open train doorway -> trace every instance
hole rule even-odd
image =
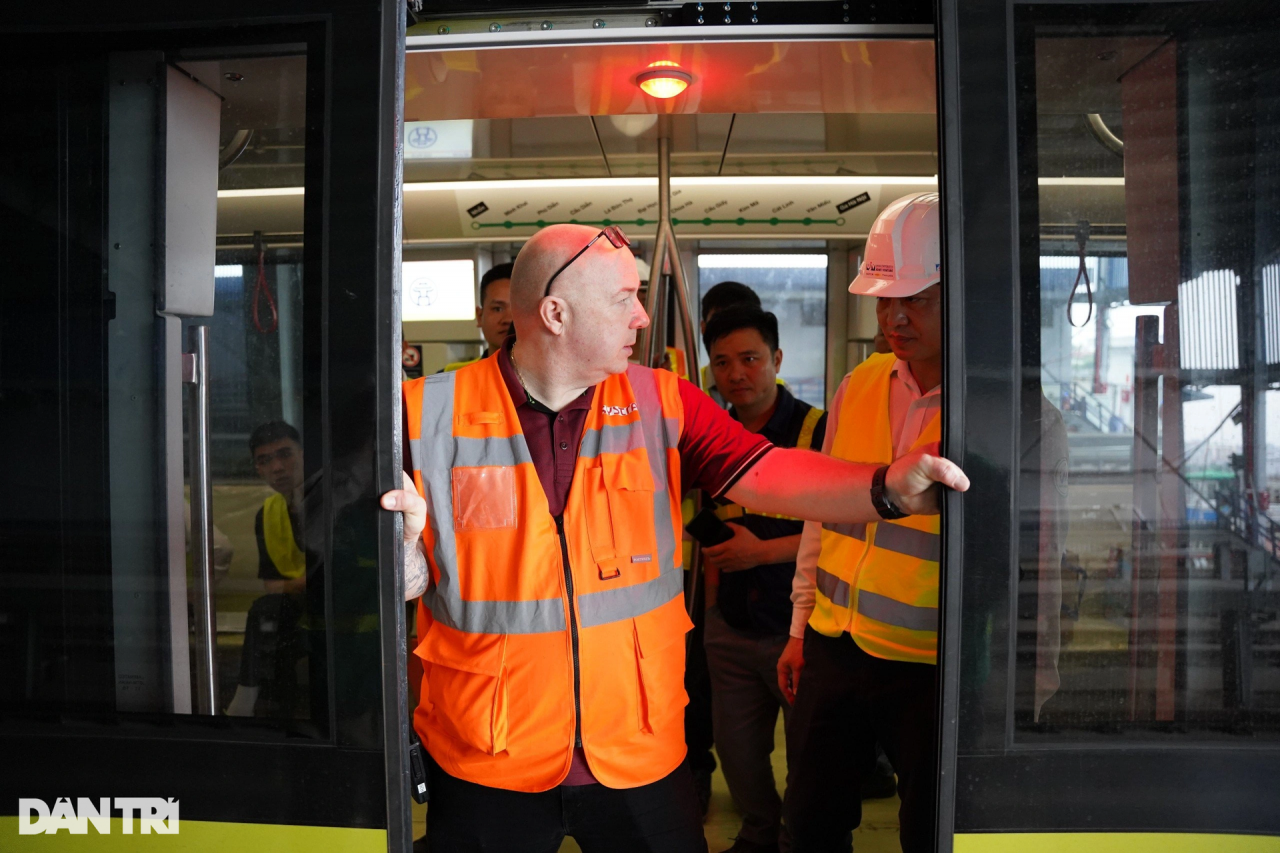
[[[454,369],[502,345],[486,318],[523,243],[543,228],[560,223],[622,228],[631,241],[652,325],[639,344],[639,362],[673,370],[719,398],[700,329],[708,316],[701,299],[720,284],[737,281],[756,293],[762,309],[776,317],[781,364],[776,373],[790,397],[826,410],[847,372],[876,349],[875,299],[848,294],[871,224],[885,207],[902,196],[936,190],[938,169],[935,45],[929,37],[842,36],[664,41],[660,39],[484,45],[490,34],[511,32],[513,21],[481,30],[470,45],[453,47],[468,23],[426,21],[410,32],[405,75],[402,317],[405,371],[410,377]],[[787,785],[784,705],[772,706],[768,750],[745,756],[727,737],[713,747],[713,730],[728,726],[712,695],[719,661],[703,647],[722,620],[721,577],[686,544],[686,597],[695,626],[688,649],[686,736],[695,785],[707,785],[705,831],[710,851],[743,850],[766,835]],[[891,773],[887,785],[869,794],[855,842],[859,849],[898,850],[898,802]],[[572,30],[590,35],[615,24],[552,20],[529,27],[533,36]],[[423,837],[426,808],[415,809],[415,837]],[[411,666],[410,692],[420,687],[420,673]],[[932,751],[932,731],[918,733]],[[686,501],[686,522],[698,510]]]

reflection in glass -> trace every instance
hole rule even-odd
[[[27,288],[41,299],[5,300],[0,315],[22,324],[24,340],[75,341],[74,353],[41,357],[23,368],[6,349],[0,397],[24,404],[5,413],[27,437],[22,445],[9,441],[2,468],[17,475],[12,493],[28,497],[24,513],[6,509],[5,545],[29,543],[0,562],[0,710],[18,713],[152,716],[226,710],[246,669],[263,692],[250,714],[293,719],[313,716],[308,688],[325,695],[324,673],[308,667],[311,634],[324,628],[322,586],[308,581],[318,562],[308,541],[304,498],[303,242],[301,222],[251,194],[265,187],[303,187],[306,152],[306,56],[261,50],[224,59],[206,49],[194,60],[179,52],[102,54],[102,81],[85,78],[75,92],[16,78],[7,91],[15,119],[37,134],[74,99],[73,133],[23,141],[28,159],[8,157],[4,179],[30,198],[64,198],[66,219],[14,213],[13,235],[30,246]],[[215,685],[201,677],[205,645],[197,558],[191,552],[191,474],[204,466],[211,477]],[[210,442],[198,452],[189,443],[191,407],[184,389],[199,374],[209,378]],[[57,240],[105,250],[85,255],[68,292],[55,266]],[[184,352],[192,325],[209,327],[208,372]],[[41,161],[76,163],[77,175],[41,168]],[[275,423],[270,442],[249,441],[256,427]],[[164,193],[155,192],[157,162],[166,164]],[[163,266],[157,262],[156,233],[165,235]],[[190,119],[170,126],[156,117],[177,115]]]
[[[1174,37],[1037,34],[1019,67],[1019,156],[1024,176],[1020,206],[1038,213],[1037,232],[1023,233],[1023,383],[1015,698],[1017,736],[1030,742],[1151,737],[1274,737],[1280,733],[1280,512],[1270,500],[1280,489],[1280,419],[1273,389],[1280,381],[1280,283],[1275,270],[1280,237],[1274,200],[1280,176],[1273,144],[1280,122],[1274,85],[1280,78],[1256,61],[1267,48],[1253,37],[1207,33]],[[973,653],[991,654],[990,646],[969,644],[968,671],[979,672]]]

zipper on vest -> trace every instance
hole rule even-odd
[[[575,748],[582,748],[581,725],[581,696],[578,625],[574,605],[574,587],[564,526],[563,515],[558,515],[554,517],[560,542],[565,583],[568,599],[568,609],[571,640],[574,687],[575,721]]]

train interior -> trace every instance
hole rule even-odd
[[[1024,386],[1046,406],[1043,424],[1060,420],[1067,447],[1053,459],[1039,436],[1024,437],[1017,708],[1026,737],[1057,741],[1081,730],[1132,725],[1131,703],[1147,704],[1158,721],[1175,702],[1229,729],[1249,707],[1272,707],[1280,684],[1280,646],[1270,598],[1277,561],[1271,495],[1280,485],[1280,391],[1243,391],[1235,343],[1235,287],[1226,273],[1209,271],[1183,284],[1181,396],[1164,391],[1164,427],[1156,425],[1149,365],[1171,295],[1132,292],[1125,221],[1138,193],[1159,193],[1153,177],[1126,188],[1123,146],[1163,144],[1162,129],[1138,125],[1153,88],[1118,82],[1152,47],[1135,39],[1046,39],[1037,42],[1033,143],[1038,155],[1038,233],[1023,247],[1039,267],[1023,288],[1027,314],[1038,314],[1039,358],[1029,360]],[[408,53],[405,90],[402,312],[406,374],[430,373],[483,351],[474,315],[478,279],[488,268],[513,259],[523,239],[553,221],[622,226],[634,243],[642,280],[648,281],[658,217],[659,138],[669,139],[670,214],[693,302],[719,280],[747,282],[780,320],[783,378],[801,399],[825,407],[843,375],[872,350],[874,306],[847,293],[870,222],[887,203],[904,194],[936,190],[939,166],[933,42],[848,40],[417,50]],[[230,697],[246,612],[262,590],[253,538],[253,513],[271,493],[243,449],[255,424],[276,418],[295,423],[300,407],[297,268],[303,221],[301,56],[221,62],[223,168],[219,175],[217,300],[211,337],[220,366],[214,431],[219,453],[214,518],[235,551],[217,591],[224,696]],[[1178,618],[1145,623],[1135,603],[1144,560],[1186,560],[1185,606]],[[1178,541],[1151,556],[1134,556],[1141,520],[1174,511]],[[653,97],[635,83],[654,63],[672,63],[692,77],[687,89],[671,98]],[[860,845],[893,833],[896,809],[869,810]],[[1147,635],[1184,631],[1186,652],[1175,666]],[[681,342],[674,299],[654,321],[663,340]],[[709,826],[733,830],[732,803],[721,786]],[[1176,473],[1177,489],[1152,477],[1159,457]],[[1270,301],[1280,286],[1274,264],[1263,285]],[[1260,525],[1273,545],[1264,546],[1250,525]]]

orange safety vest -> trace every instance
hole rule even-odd
[[[575,745],[581,745],[595,778],[609,787],[635,787],[659,780],[678,767],[686,752],[683,729],[685,634],[692,626],[684,608],[680,549],[680,467],[678,449],[683,413],[675,374],[635,366],[596,385],[563,517],[553,518],[495,355],[457,370],[404,383],[415,484],[428,503],[429,523],[422,537],[431,577],[419,607],[419,646],[425,674],[414,724],[431,756],[449,775],[486,786],[529,792],[548,790],[567,777]]]

